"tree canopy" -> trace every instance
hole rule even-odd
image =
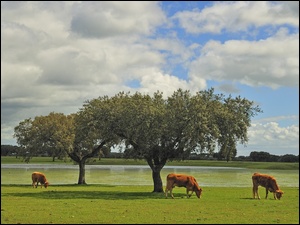
[[[84,176],[85,172],[84,167],[87,159],[98,154],[101,148],[124,144],[126,155],[136,158],[145,159],[152,170],[152,175],[154,183],[154,192],[163,192],[162,180],[160,176],[161,170],[168,161],[185,159],[193,152],[213,154],[217,148],[222,156],[229,160],[237,154],[236,146],[238,142],[244,144],[248,142],[247,131],[251,124],[251,118],[262,110],[252,102],[239,96],[235,98],[231,96],[226,98],[223,94],[215,94],[213,89],[197,92],[194,96],[187,90],[178,89],[169,97],[163,99],[163,93],[158,91],[151,96],[137,92],[133,94],[121,92],[112,97],[105,96],[86,101],[78,112],[69,116],[53,113],[45,117],[37,117],[33,120],[27,119],[21,122],[15,129],[15,135],[20,145],[32,149],[46,146],[64,150],[80,167],[79,184],[85,183]]]

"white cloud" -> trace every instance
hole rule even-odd
[[[285,127],[279,127],[279,124],[275,122],[268,122],[270,123],[262,124],[252,124],[251,128],[249,130],[249,138],[253,144],[262,143],[268,142],[269,145],[270,143],[274,146],[279,146],[277,145],[280,144],[275,142],[280,142],[281,147],[289,147],[294,146],[294,147],[298,144],[297,141],[299,137],[299,126],[294,126],[296,125]]]
[[[264,40],[255,41],[239,40],[230,40],[223,43],[216,41],[210,41],[205,44],[202,49],[202,53],[200,57],[191,63],[190,72],[190,77],[201,77],[208,80],[213,80],[220,81],[229,80],[252,86],[268,86],[272,88],[277,88],[283,86],[295,87],[299,86],[299,34],[291,35],[286,35],[283,31],[279,30],[278,35],[269,38]]]
[[[72,5],[77,3],[68,2],[64,1],[30,1],[26,1],[10,2],[6,1],[1,3],[1,23],[10,21],[10,22],[24,26],[36,32],[46,33],[51,35],[51,38],[55,39],[56,41],[65,39],[69,34],[68,28],[70,23],[71,16],[70,12]],[[21,38],[23,36],[18,36]],[[18,37],[17,35],[14,37]]]
[[[197,10],[193,11],[184,11],[176,13],[173,17],[173,19],[178,19],[181,26],[189,33],[222,33],[224,30],[232,32],[242,31],[246,31],[253,26],[256,27],[260,27],[272,24],[273,25],[280,25],[289,24],[296,27],[299,27],[299,2],[280,2],[258,1],[236,1],[232,2],[216,2],[211,7],[207,7],[200,11]]]
[[[73,9],[74,15],[71,22],[71,30],[76,33],[84,37],[93,37],[102,38],[125,34],[126,35],[134,33],[145,34],[147,35],[152,33],[156,26],[163,24],[166,20],[165,15],[156,2],[114,2],[116,1],[108,2],[98,2],[90,2],[83,4],[78,4]]]
[[[273,152],[270,154],[282,155],[286,154],[290,154],[299,155],[299,125],[293,125],[284,127],[280,127],[278,123],[276,122],[259,123],[255,122],[251,126],[248,131],[248,136],[249,140],[245,149],[241,144],[238,148],[238,155],[249,156],[250,152],[256,151]]]
[[[172,95],[174,91],[175,91],[180,88],[184,90],[190,90],[193,94],[198,91],[204,89],[206,84],[200,80],[196,82],[191,83],[174,76],[167,74],[163,74],[160,72],[151,72],[150,74],[146,74],[142,77],[141,82],[141,87],[138,91],[142,92],[143,93],[149,93],[151,94],[159,90],[163,92],[165,98],[166,97]]]

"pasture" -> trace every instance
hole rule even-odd
[[[129,169],[116,169],[112,166],[110,170],[93,169],[87,169],[87,179],[88,185],[76,185],[78,174],[78,166],[73,169],[64,169],[44,168],[47,177],[50,181],[50,185],[47,189],[43,188],[32,188],[30,175],[32,171],[29,165],[33,163],[40,163],[44,165],[52,163],[47,159],[43,158],[44,162],[36,161],[25,165],[24,169],[20,164],[17,169],[1,168],[1,224],[148,224],[279,224],[299,224],[299,177],[298,164],[278,163],[269,163],[259,164],[248,162],[225,162],[193,161],[191,166],[210,166],[215,167],[230,164],[234,167],[240,167],[244,169],[189,168],[182,167],[187,162],[171,162],[175,163],[182,163],[173,172],[185,171],[191,175],[195,175],[203,191],[202,198],[198,199],[194,193],[190,199],[186,198],[186,189],[175,187],[173,191],[175,199],[170,198],[166,199],[164,193],[152,193],[153,188],[150,169],[140,168],[136,171]],[[262,200],[252,199],[252,187],[251,176],[253,171],[270,171],[277,179],[278,183],[284,194],[281,200],[274,200],[272,194],[265,200],[265,188],[259,186],[259,190]],[[133,161],[107,159],[98,161],[108,165],[135,165]],[[174,169],[165,167],[161,173],[165,189],[165,175]],[[13,163],[18,159],[1,158],[1,165]],[[53,164],[61,164],[72,165],[72,163],[65,163],[58,161]],[[137,165],[143,165],[141,160]],[[124,180],[130,183],[123,184]],[[62,177],[64,182],[60,184]]]
[[[299,188],[284,188],[285,194],[281,200],[274,200],[272,195],[267,199],[252,199],[252,188],[241,187],[237,188],[233,187],[205,187],[203,191],[203,197],[199,199],[193,194],[191,198],[187,199],[184,188],[174,188],[174,199],[170,198],[166,199],[163,193],[152,193],[152,186],[123,186],[101,185],[65,185],[49,186],[48,189],[33,188],[29,185],[1,185],[1,224],[37,224],[183,224],[187,223],[194,224],[299,224]],[[265,189],[259,187],[259,191],[263,194]]]

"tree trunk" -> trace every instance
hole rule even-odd
[[[87,160],[81,160],[78,162],[79,166],[79,173],[78,184],[86,184],[85,179],[85,161]]]
[[[164,192],[163,189],[163,185],[162,180],[160,174],[161,168],[159,168],[161,167],[157,168],[156,167],[152,169],[152,176],[154,184],[154,188],[153,192]]]

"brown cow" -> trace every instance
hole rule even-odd
[[[266,188],[266,198],[265,196],[266,200],[268,196],[268,191],[273,192],[274,197],[275,201],[276,199],[280,200],[284,192],[281,190],[277,184],[276,179],[272,176],[265,174],[255,173],[252,175],[253,189],[253,197],[255,200],[256,196],[260,199],[260,197],[258,193],[258,187],[259,185]]]
[[[196,180],[193,176],[188,175],[171,173],[167,175],[167,182],[165,191],[166,199],[168,196],[168,191],[170,191],[170,194],[173,199],[174,197],[172,191],[175,186],[182,187],[186,187],[186,191],[188,199],[192,195],[194,191],[199,199],[201,198],[202,190],[199,186]],[[189,192],[189,191],[192,191],[190,195]]]
[[[49,184],[49,183],[46,178],[44,174],[40,172],[33,172],[32,175],[32,183],[33,181],[32,185],[34,189],[35,186],[37,188],[39,182],[41,185],[41,189],[44,184],[45,189],[46,188],[47,188]]]

